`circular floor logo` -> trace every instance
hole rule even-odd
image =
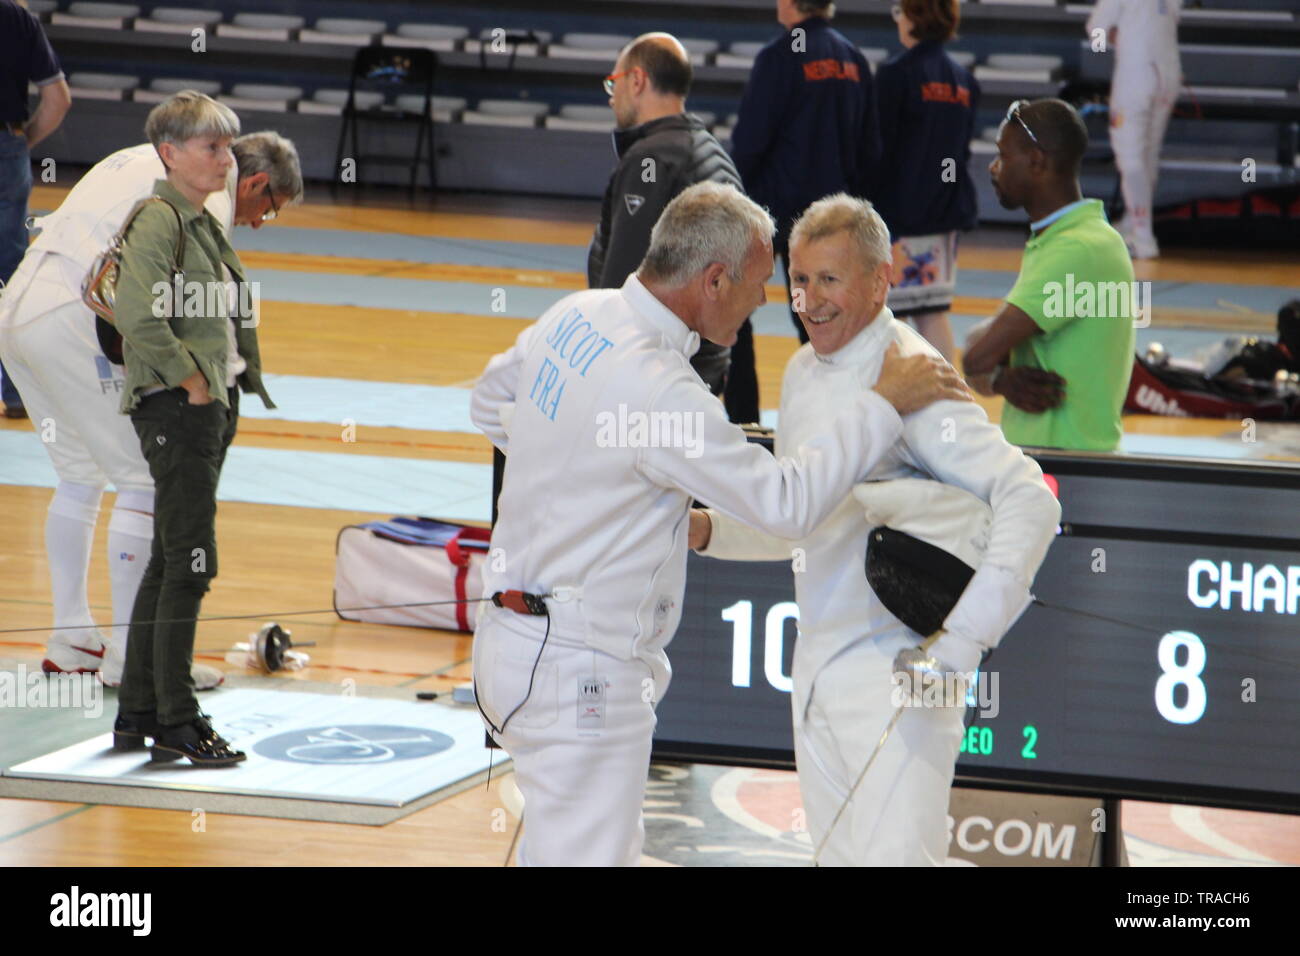
[[[253,749],[259,755],[272,759],[311,764],[371,764],[425,757],[450,749],[455,741],[445,734],[421,728],[390,725],[348,725],[318,727],[278,734],[258,742]]]

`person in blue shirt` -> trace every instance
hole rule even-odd
[[[863,196],[879,153],[871,72],[865,59],[855,45],[829,25],[835,6],[827,0],[777,0],[777,18],[787,32],[764,47],[758,54],[740,106],[732,140],[732,157],[749,196],[772,213],[778,224],[773,250],[787,262],[789,230],[802,211],[817,200],[842,191]],[[802,343],[807,341],[807,334],[792,308],[790,316]]]
[[[71,96],[57,58],[35,16],[12,0],[0,0],[0,287],[8,282],[26,251],[28,240],[26,225],[28,199],[32,188],[30,149],[58,127],[71,104]],[[5,418],[25,418],[27,414],[21,397],[0,366],[0,397],[5,407]],[[33,116],[28,115],[28,83],[35,84],[40,92],[39,106]]]
[[[875,176],[873,199],[890,229],[893,246],[894,286],[886,302],[896,317],[913,321],[919,332],[951,362],[954,355],[953,335],[947,315],[954,296],[958,231],[972,228],[976,222],[976,193],[967,169],[980,90],[976,80],[944,51],[944,44],[955,36],[960,17],[958,0],[903,0],[892,7],[903,49],[877,68],[875,84],[883,160]]]

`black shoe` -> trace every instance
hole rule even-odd
[[[4,410],[4,417],[10,419],[28,419],[28,413],[23,405],[12,405],[6,404]]]
[[[145,737],[156,738],[158,728],[155,711],[140,713],[129,713],[119,712],[115,721],[113,733],[113,749],[120,751],[142,750],[146,748]]]
[[[211,725],[207,716],[200,714],[191,721],[184,724],[173,726],[160,725],[151,750],[151,761],[161,763],[187,758],[196,766],[226,766],[245,760],[246,753],[232,749],[227,741],[218,735]]]

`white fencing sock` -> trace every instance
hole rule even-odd
[[[94,624],[88,607],[87,576],[102,488],[62,481],[58,485],[49,506],[45,528],[47,556],[51,580],[54,615],[54,631],[49,643],[98,650],[101,642],[99,635],[90,625]],[[85,628],[80,630],[61,631],[69,628]]]
[[[125,661],[128,627],[137,592],[150,556],[153,533],[153,514],[154,495],[152,491],[125,490],[119,492],[110,520],[107,546],[112,594],[112,622],[121,625],[111,628],[101,676],[106,684],[119,685]]]

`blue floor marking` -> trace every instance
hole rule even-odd
[[[469,416],[470,392],[468,388],[408,384],[374,381],[267,374],[263,378],[278,407],[273,410],[265,409],[256,397],[245,397],[240,406],[241,417],[316,423],[327,422],[342,425],[349,420],[358,426],[385,427],[476,433]]]
[[[305,304],[456,313],[493,318],[535,319],[556,302],[573,291],[511,285],[498,286],[476,283],[312,273],[258,269],[249,274],[260,286],[260,295],[263,300],[296,302]],[[495,297],[493,288],[505,288],[505,297]],[[494,304],[504,308],[494,311]]]
[[[237,445],[230,449],[220,482],[218,498],[223,501],[399,514],[416,514],[465,521],[489,521],[491,509],[491,466],[482,464],[247,447]],[[36,432],[0,431],[0,484],[54,488],[57,478]]]
[[[233,245],[237,251],[253,251],[400,261],[429,264],[444,264],[586,273],[587,248],[582,246],[455,238],[278,226],[273,229],[236,229]]]

